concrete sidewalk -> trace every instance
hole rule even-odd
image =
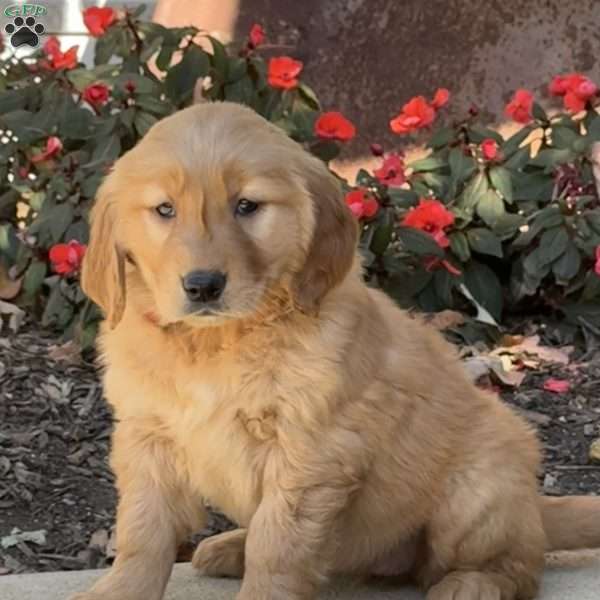
[[[539,600],[598,600],[600,596],[600,552],[555,555],[549,559],[549,567],[545,573],[543,590]],[[86,590],[100,575],[101,571],[81,571],[18,575],[0,577],[0,600],[67,600],[72,593]],[[164,600],[234,600],[240,582],[229,580],[214,579],[198,577],[188,564],[178,564],[175,568]],[[366,586],[345,582],[323,592],[319,598],[326,600],[422,600],[423,596],[412,588],[400,588],[382,585]]]

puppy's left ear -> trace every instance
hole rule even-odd
[[[316,164],[312,164],[305,176],[308,191],[312,198],[315,223],[310,247],[303,268],[294,281],[294,299],[299,308],[308,313],[316,313],[323,298],[329,290],[341,283],[352,267],[355,257],[359,231],[357,221],[344,202],[341,185],[320,161]]]

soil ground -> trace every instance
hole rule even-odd
[[[116,499],[108,459],[112,416],[103,399],[97,370],[92,361],[84,361],[64,348],[57,349],[57,340],[50,334],[27,330],[0,340],[0,574],[103,567],[110,563],[114,555],[110,533],[113,525]],[[589,445],[600,436],[600,354],[592,353],[574,367],[549,366],[529,373],[519,388],[500,391],[504,400],[512,404],[536,425],[545,447],[544,472],[539,475],[545,494],[600,494],[600,465],[590,462]],[[208,527],[196,536],[194,541],[232,526],[224,517],[213,513]],[[571,391],[559,394],[543,390],[543,382],[550,376],[571,381]],[[15,527],[24,532],[34,532],[37,542],[10,536]],[[189,560],[191,543],[181,549],[180,560]]]

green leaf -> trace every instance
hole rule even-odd
[[[534,173],[514,173],[513,180],[513,198],[518,201],[533,200],[539,203],[551,201],[554,182],[553,178],[538,171]]]
[[[567,247],[563,255],[553,263],[552,268],[554,274],[559,285],[567,285],[569,281],[577,275],[581,266],[581,255],[574,243],[570,242]]]
[[[454,139],[455,135],[454,129],[450,127],[446,127],[437,130],[429,140],[427,146],[435,150],[441,149],[446,146]]]
[[[500,322],[503,304],[503,297],[502,288],[498,279],[494,272],[487,266],[473,260],[466,268],[464,272],[464,284],[477,302],[489,312],[496,321]]]
[[[467,236],[471,249],[476,252],[501,258],[503,257],[502,245],[500,239],[491,231],[485,228],[475,228],[467,231]]]
[[[504,162],[504,166],[512,171],[518,171],[522,168],[529,162],[530,158],[530,150],[529,146],[519,149],[515,152]]]
[[[139,95],[136,99],[136,106],[154,114],[162,116],[170,114],[173,110],[173,106],[168,101],[159,99],[151,95]]]
[[[451,185],[457,185],[461,183],[472,175],[476,168],[476,161],[470,156],[466,156],[460,148],[454,148],[450,151],[448,159],[451,173]]]
[[[548,121],[548,117],[546,113],[543,109],[538,103],[534,102],[532,108],[532,114],[535,119],[539,121],[546,122]]]
[[[40,238],[40,245],[47,246],[58,243],[69,225],[73,221],[74,208],[72,204],[65,202],[42,211],[31,225],[28,230],[30,234],[38,234]]]
[[[212,36],[207,36],[212,46],[213,52],[212,57],[213,75],[221,82],[227,81],[229,65],[229,61],[225,47],[221,42]]]
[[[172,101],[178,105],[183,104],[191,100],[194,87],[198,78],[207,76],[210,69],[210,61],[208,56],[202,49],[195,45],[191,45],[185,52],[181,61],[169,70],[165,79],[165,89],[167,94]]]
[[[386,222],[376,227],[369,248],[375,255],[382,255],[387,249],[392,239],[393,227],[390,222]]]
[[[544,167],[546,172],[549,173],[558,165],[570,162],[575,159],[575,153],[569,149],[556,149],[552,148],[550,149],[545,149],[540,151],[535,158],[530,161],[531,165]]]
[[[471,257],[470,247],[467,238],[464,233],[460,232],[454,232],[449,235],[450,243],[450,247],[453,253],[463,262],[467,262]]]
[[[566,250],[569,243],[569,238],[568,233],[565,227],[557,227],[544,231],[540,239],[540,244],[538,249],[539,255],[539,260],[541,265],[548,265],[561,256]]]
[[[106,33],[97,39],[95,47],[94,65],[102,65],[108,63],[111,58],[117,51],[120,36],[119,32],[119,28],[113,27],[108,29]]]
[[[143,137],[148,131],[158,120],[155,116],[149,113],[141,111],[138,111],[134,118],[134,126],[139,136]]]
[[[233,83],[227,84],[225,87],[225,100],[251,106],[256,95],[256,91],[253,83],[250,77],[245,77]]]
[[[572,148],[574,143],[579,137],[577,133],[568,127],[560,126],[554,126],[551,130],[552,146],[559,149],[568,149]]]
[[[23,290],[26,295],[31,298],[35,296],[41,288],[46,277],[47,267],[45,262],[38,260],[34,260],[28,268],[25,274],[23,282]]]
[[[145,45],[139,56],[140,61],[143,63],[147,62],[152,56],[158,52],[162,45],[163,41],[163,36],[155,36],[149,44]]]
[[[329,162],[338,156],[340,149],[337,143],[333,141],[318,141],[310,146],[309,150],[313,154],[325,162]]]
[[[425,255],[443,257],[444,252],[431,236],[415,228],[400,226],[396,230],[399,239],[406,250],[417,255]]]
[[[97,144],[92,154],[90,162],[84,166],[88,167],[91,165],[97,165],[114,162],[121,155],[121,143],[120,138],[116,135],[110,135],[98,140]]]
[[[459,200],[458,205],[465,210],[474,210],[482,197],[487,193],[489,186],[485,173],[480,172],[468,183]]]
[[[486,193],[480,198],[476,208],[477,213],[488,226],[493,227],[496,223],[505,213],[504,201],[498,195],[496,191],[492,189],[488,189]]]
[[[497,142],[501,146],[504,142],[503,137],[496,131],[492,129],[477,125],[475,125],[468,128],[467,133],[470,142],[478,144],[482,142],[486,139],[490,138]]]
[[[506,213],[499,218],[497,220],[493,227],[493,232],[502,239],[505,239],[513,236],[520,228],[522,226],[526,224],[526,218],[520,215],[510,213]]]
[[[504,167],[500,166],[495,166],[490,169],[489,176],[493,187],[499,192],[506,202],[511,203],[513,202],[512,180],[510,171]]]
[[[313,110],[317,111],[321,111],[321,106],[319,101],[314,91],[308,86],[304,84],[300,83],[297,88],[299,94],[304,101],[307,106]]]
[[[421,172],[433,171],[442,168],[447,164],[442,159],[435,157],[431,156],[416,161],[407,165],[409,167],[416,173]]]
[[[388,196],[394,205],[400,208],[410,208],[416,206],[420,196],[412,190],[390,187],[387,191]]]

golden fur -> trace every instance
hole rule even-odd
[[[101,189],[93,212],[91,240],[83,271],[83,288],[107,313],[100,338],[106,395],[117,416],[111,456],[119,493],[117,524],[118,557],[110,572],[78,600],[161,600],[181,538],[204,524],[206,500],[240,524],[240,529],[201,542],[192,561],[202,573],[244,577],[239,600],[314,599],[321,583],[333,573],[405,575],[425,587],[429,600],[512,600],[536,595],[545,549],[600,544],[600,500],[587,498],[540,500],[535,482],[540,453],[534,433],[505,404],[470,383],[451,347],[434,330],[400,310],[382,293],[364,286],[356,253],[357,226],[343,202],[337,182],[324,166],[284,134],[245,107],[224,103],[191,107],[158,123],[138,146],[121,158]],[[229,276],[219,311],[210,317],[189,313],[179,279],[194,269],[222,270]],[[235,202],[242,196],[262,203],[258,212],[245,218],[234,216]],[[166,222],[153,209],[168,200],[176,206],[177,216]]]

